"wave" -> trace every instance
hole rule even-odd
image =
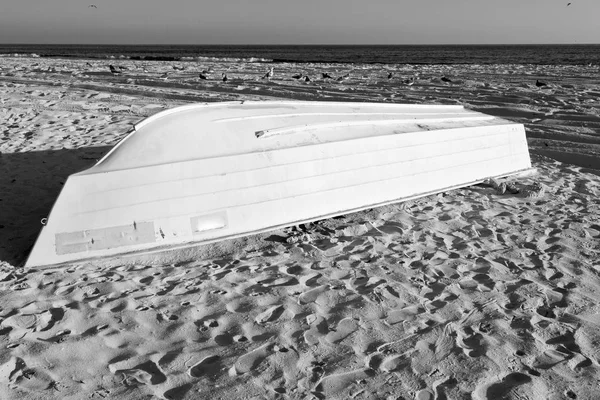
[[[266,58],[254,57],[219,57],[197,56],[196,57],[190,56],[187,56],[179,58],[183,61],[209,62],[239,62],[262,63],[270,63],[274,61],[274,60]]]
[[[256,57],[220,57],[198,56],[189,56],[153,55],[137,55],[93,54],[76,54],[54,53],[41,54],[33,53],[6,53],[0,55],[0,57],[13,58],[65,58],[88,59],[101,59],[112,60],[116,59],[125,60],[164,61],[191,62],[225,62],[238,63],[242,62],[253,63],[271,63],[275,61],[272,59]]]
[[[10,57],[11,58],[37,58],[42,57],[38,54],[34,53],[8,53],[6,54],[0,54],[0,57],[4,57],[6,58]]]

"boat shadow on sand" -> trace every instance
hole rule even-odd
[[[47,217],[68,176],[88,168],[110,150],[112,146],[10,153],[0,153],[0,261],[5,261],[17,267],[24,263],[42,227],[41,220]]]

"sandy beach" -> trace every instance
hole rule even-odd
[[[600,86],[598,66],[490,65],[412,65],[131,61],[1,57],[0,66],[0,399],[475,399],[597,399],[600,388]],[[22,266],[67,176],[90,166],[125,136],[133,124],[160,111],[186,103],[270,99],[323,100],[435,104],[455,104],[524,124],[536,175],[512,180],[520,193],[503,192],[492,185],[479,185],[292,228],[132,262],[74,264],[68,268],[26,269]],[[272,65],[274,77],[261,79]],[[119,73],[108,70],[111,62]]]

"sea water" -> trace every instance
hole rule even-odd
[[[413,64],[525,64],[548,65],[600,65],[600,44],[546,45],[46,45],[24,44],[0,44],[0,56],[9,57],[39,57],[97,59],[131,59],[173,61],[198,61],[279,63],[290,62],[320,63]]]

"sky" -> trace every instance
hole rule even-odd
[[[600,43],[600,0],[283,0],[0,0],[0,43],[71,44],[519,44]]]

